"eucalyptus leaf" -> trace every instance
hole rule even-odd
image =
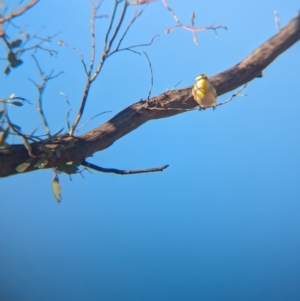
[[[15,48],[20,46],[22,42],[22,40],[20,39],[15,39],[17,40],[13,40],[10,44],[10,48]]]
[[[59,203],[61,202],[61,186],[59,182],[57,175],[53,180],[52,185],[53,192],[56,200],[58,204]]]
[[[23,106],[23,103],[18,101],[17,101],[13,101],[9,103],[16,106],[20,106],[18,107]]]
[[[20,173],[24,172],[31,164],[31,163],[26,162],[24,163],[23,163],[19,165],[16,167],[16,171]]]

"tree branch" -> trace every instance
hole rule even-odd
[[[122,170],[111,168],[105,168],[95,165],[84,160],[81,164],[81,165],[89,168],[94,170],[106,173],[113,173],[121,175],[125,175],[142,173],[146,173],[153,172],[162,171],[168,167],[170,165],[166,165],[158,167],[145,169],[133,170]]]
[[[12,19],[23,14],[24,13],[32,7],[37,4],[39,0],[33,0],[28,3],[28,4],[23,6],[22,8],[17,11],[13,11],[13,12],[4,17],[0,18],[0,24]]]
[[[84,162],[85,158],[112,145],[116,141],[137,128],[149,120],[168,117],[185,112],[177,109],[190,109],[198,106],[191,95],[192,85],[185,88],[166,92],[151,98],[147,101],[142,100],[126,108],[104,124],[76,138],[74,146],[61,153],[58,163],[70,161]],[[234,66],[210,78],[210,80],[216,89],[218,95],[221,95],[237,88],[253,79],[257,76],[273,61],[282,53],[294,44],[300,39],[300,16],[299,14],[293,19],[273,37],[264,43],[254,51],[245,59]],[[30,158],[29,154],[24,145],[20,144],[3,149],[0,149],[0,177],[3,177],[16,174],[16,167]],[[71,139],[75,139],[65,134],[56,143],[66,143]],[[38,143],[31,143],[32,154],[35,154],[39,150]],[[33,163],[26,171],[32,171],[37,169]],[[150,108],[164,108],[167,110],[154,110]]]

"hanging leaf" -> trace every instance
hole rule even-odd
[[[198,45],[198,41],[197,37],[195,33],[193,33],[193,42],[197,45]]]
[[[30,163],[26,162],[24,163],[23,163],[16,167],[16,171],[20,173],[24,172],[30,165]]]
[[[61,188],[58,178],[57,174],[53,180],[52,185],[52,187],[55,198],[58,204],[59,203],[61,202]]]

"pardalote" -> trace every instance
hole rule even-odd
[[[217,94],[215,89],[211,83],[209,81],[206,74],[200,74],[200,75],[196,77],[194,85],[192,89],[192,94],[194,98],[194,99],[199,105],[200,109],[211,106],[215,106],[217,99]]]

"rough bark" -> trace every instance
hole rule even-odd
[[[57,162],[77,161],[81,162],[86,158],[97,152],[109,147],[116,141],[137,128],[149,120],[169,117],[184,112],[184,110],[193,108],[197,105],[191,94],[192,85],[183,89],[173,90],[156,96],[146,101],[137,102],[126,108],[102,125],[76,138],[74,146],[63,152]],[[300,39],[300,14],[294,18],[274,36],[256,49],[245,59],[229,69],[213,76],[210,79],[216,89],[218,96],[226,93],[252,80],[258,75],[273,61],[282,53],[294,44]],[[0,177],[4,177],[17,174],[16,167],[30,158],[27,150],[22,143],[0,150]],[[65,135],[60,136],[57,140],[56,144],[66,142],[74,138]],[[36,143],[31,144],[33,154],[41,153]],[[37,167],[31,166],[25,172],[39,169]]]

